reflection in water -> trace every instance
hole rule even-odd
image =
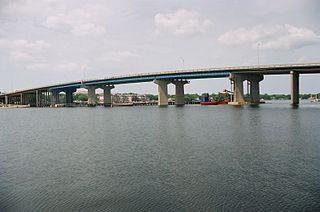
[[[303,104],[297,109],[293,109],[287,104],[265,104],[257,107],[201,106],[169,107],[165,108],[151,107],[107,108],[75,108],[0,110],[0,171],[0,211],[163,211],[292,211],[315,211],[320,208],[319,196],[320,180],[320,151],[319,135],[320,105]]]

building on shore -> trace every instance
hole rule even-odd
[[[127,93],[113,93],[111,97],[113,105],[114,104],[130,103],[143,102],[148,102],[149,100],[145,94]],[[104,99],[104,97],[103,95],[99,95],[98,97],[98,101],[99,103],[103,103]]]

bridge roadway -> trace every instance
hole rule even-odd
[[[168,105],[168,98],[167,85],[172,82],[176,87],[176,105],[184,105],[184,84],[188,84],[190,79],[216,78],[229,77],[233,86],[233,90],[232,104],[240,104],[251,103],[256,104],[260,102],[259,83],[264,77],[264,75],[274,75],[291,74],[291,103],[295,105],[299,103],[299,74],[309,74],[320,73],[320,63],[306,63],[304,64],[289,64],[267,65],[243,66],[217,68],[195,69],[170,71],[164,72],[155,72],[112,77],[88,80],[82,80],[64,83],[49,85],[40,87],[14,91],[9,93],[0,94],[0,103],[5,104],[18,104],[23,105],[28,104],[35,107],[42,106],[54,106],[60,103],[59,96],[59,92],[65,92],[66,95],[64,104],[67,106],[72,106],[73,100],[73,93],[79,88],[84,88],[88,89],[88,106],[96,106],[95,93],[95,89],[100,88],[104,89],[104,106],[111,106],[111,89],[118,84],[123,84],[149,82],[153,82],[158,85],[159,106],[163,106]],[[243,83],[246,79],[249,83],[249,99],[244,99],[243,87]]]

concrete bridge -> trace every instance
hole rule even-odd
[[[282,75],[284,74],[291,75],[291,103],[295,105],[299,104],[299,74],[309,74],[320,73],[320,63],[308,63],[304,64],[290,64],[268,65],[245,66],[201,69],[180,70],[164,72],[156,72],[121,76],[89,80],[78,81],[56,84],[16,91],[10,93],[0,94],[0,103],[5,104],[16,104],[25,105],[29,104],[33,107],[38,107],[53,106],[60,103],[59,93],[64,91],[66,96],[64,104],[67,106],[72,106],[73,100],[73,93],[79,88],[84,88],[88,90],[88,106],[96,106],[96,99],[95,92],[98,87],[104,90],[104,104],[107,108],[112,105],[111,98],[111,91],[117,84],[123,84],[149,82],[154,82],[158,87],[158,106],[164,106],[168,105],[168,93],[167,88],[168,84],[173,83],[176,89],[176,100],[175,104],[179,106],[184,105],[184,85],[188,83],[192,79],[217,78],[228,77],[232,84],[233,97],[231,103],[238,105],[249,103],[256,104],[260,102],[260,81],[264,80],[264,75]],[[244,94],[243,82],[247,80],[249,83],[249,99],[245,99]]]

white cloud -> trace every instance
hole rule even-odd
[[[5,16],[7,20],[13,21],[16,26],[21,26],[21,24],[33,24],[33,26],[38,26],[49,16],[53,14],[58,14],[67,9],[67,1],[59,0],[51,0],[53,1],[47,0],[10,0],[1,4],[0,8],[0,14]]]
[[[20,50],[35,51],[39,51],[52,46],[51,45],[51,44],[43,40],[27,41],[29,40],[16,40],[0,39],[0,47],[5,48],[11,50]]]
[[[27,49],[37,51],[37,50],[41,50],[45,48],[47,48],[51,46],[50,44],[43,40],[37,40],[33,42],[25,40],[13,40],[12,43],[13,47]]]
[[[133,59],[140,57],[141,56],[137,54],[129,51],[110,51],[103,55],[98,58],[99,61],[107,61],[122,62]]]
[[[105,26],[109,18],[108,18],[113,12],[108,6],[108,4],[102,4],[98,2],[97,3],[83,4],[77,0],[70,0],[66,1],[60,0],[28,0],[24,1],[10,1],[0,6],[0,14],[4,14],[7,18],[11,18],[16,22],[18,16],[20,21],[30,22],[34,24],[33,26],[43,26],[51,30],[70,32],[76,35],[102,34],[106,32]]]
[[[72,30],[72,32],[73,34],[81,36],[82,35],[93,34],[100,35],[98,34],[103,34],[107,31],[106,30],[104,27],[90,23],[85,23],[87,24],[82,24],[74,27]]]
[[[49,68],[49,64],[43,63],[32,63],[34,64],[30,64],[25,67],[28,69],[34,71],[41,71],[45,70]]]
[[[30,62],[41,61],[45,58],[41,55],[44,49],[48,48],[52,45],[43,40],[30,41],[26,40],[14,40],[0,39],[0,46],[2,51],[9,55],[11,59],[15,61],[22,62]]]
[[[20,52],[14,51],[10,53],[10,56],[13,60],[18,61],[27,62],[31,61],[35,61],[34,55],[33,57],[31,54],[24,52]]]
[[[67,62],[69,63],[64,63],[56,66],[55,69],[56,71],[67,72],[72,72],[77,71],[77,72],[82,70],[82,65],[80,65],[76,63],[72,62]]]
[[[75,35],[81,36],[91,34],[103,34],[107,31],[103,25],[104,20],[105,22],[105,15],[102,10],[102,8],[94,5],[84,5],[83,7],[60,12],[60,13],[49,16],[46,19],[46,20],[41,24],[50,29],[59,30],[64,30],[72,32]]]
[[[165,14],[159,13],[155,15],[154,20],[155,25],[158,32],[169,32],[178,35],[201,33],[205,32],[207,28],[211,23],[210,19],[205,19],[200,16],[197,12],[193,11],[189,11],[185,9],[180,9],[173,13],[169,13]]]
[[[3,48],[8,48],[9,45],[10,47],[9,42],[9,41],[5,39],[1,39],[0,37],[0,47]]]
[[[76,73],[78,74],[83,72],[84,71],[89,69],[90,67],[86,64],[79,64],[74,62],[70,62],[64,61],[63,63],[57,64],[57,62],[53,63],[39,62],[35,61],[35,62],[27,64],[25,67],[29,70],[36,71],[40,71],[66,73],[66,72],[71,73]]]
[[[283,25],[267,26],[260,25],[249,28],[240,28],[235,30],[231,30],[225,33],[218,37],[218,42],[225,45],[234,45],[251,44],[253,48],[257,48],[257,44],[260,43],[260,49],[286,50],[293,49],[313,44],[320,42],[320,37],[311,30],[306,28],[300,28],[287,24]]]

